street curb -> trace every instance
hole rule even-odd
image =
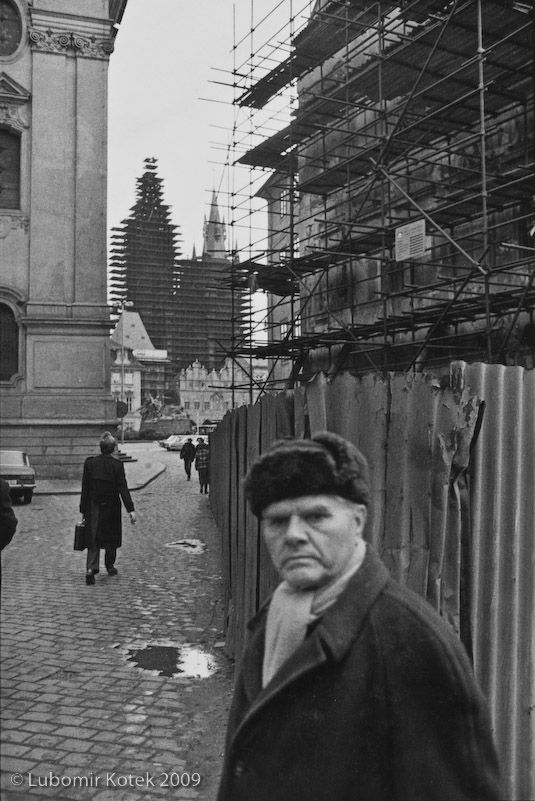
[[[158,468],[145,480],[141,480],[136,483],[129,484],[129,488],[130,492],[136,491],[144,488],[162,474],[167,468],[167,466],[160,464]],[[34,490],[34,496],[68,495],[80,495],[80,488],[72,488],[64,489],[60,487],[59,488],[50,490]]]
[[[129,486],[129,491],[135,491],[144,488],[158,477],[167,470],[167,465],[160,465],[160,468],[145,481],[136,485]]]

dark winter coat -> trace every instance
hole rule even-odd
[[[2,550],[11,542],[16,530],[18,521],[13,510],[8,481],[4,479],[0,479],[0,549]]]
[[[196,446],[192,443],[186,442],[182,447],[180,453],[180,458],[187,462],[191,463],[195,460]]]
[[[224,770],[218,800],[225,801],[495,801],[504,799],[485,704],[476,684],[462,644],[425,601],[394,582],[377,556],[369,549],[363,564],[334,605],[325,614],[266,688],[260,688],[266,616],[265,606],[249,624],[251,637],[242,662],[230,714]]]
[[[128,513],[133,511],[134,507],[127,484],[123,464],[111,455],[104,454],[87,458],[84,464],[80,510],[86,519],[86,524],[91,532],[96,531],[96,542],[99,548],[119,548],[122,542],[121,499]]]

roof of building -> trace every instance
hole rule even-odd
[[[154,346],[147,332],[139,313],[124,310],[111,335],[113,340],[131,349],[146,350],[155,350]]]

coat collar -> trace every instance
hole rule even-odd
[[[248,624],[253,633],[241,666],[244,687],[250,706],[238,730],[272,698],[300,676],[329,660],[340,662],[359,635],[366,616],[389,579],[387,570],[369,544],[363,563],[333,606],[329,608],[311,633],[277,673],[265,688],[261,688],[261,679],[267,609],[269,605],[269,598]]]

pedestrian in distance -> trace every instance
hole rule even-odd
[[[287,440],[274,443],[252,466],[245,480],[245,493],[253,513],[260,519],[263,538],[281,582],[249,624],[249,638],[241,661],[229,717],[224,766],[217,801],[356,801],[504,801],[487,709],[461,642],[425,599],[394,582],[378,556],[363,538],[370,494],[366,460],[357,448],[338,435],[322,432],[307,440]]]
[[[193,442],[192,438],[188,438],[182,447],[180,453],[180,457],[184,463],[184,467],[188,482],[191,480],[191,469],[195,458],[196,450],[195,446]]]
[[[15,533],[17,527],[18,521],[13,510],[8,481],[4,479],[0,479],[0,545],[2,550],[10,543]]]
[[[99,573],[100,549],[105,549],[104,563],[109,576],[115,576],[119,572],[115,566],[117,550],[122,544],[121,499],[129,515],[131,524],[135,524],[136,518],[133,502],[127,485],[123,463],[113,456],[117,443],[112,434],[106,431],[99,443],[101,453],[97,456],[87,458],[84,464],[80,508],[88,535],[86,570],[85,580],[88,585],[95,585],[95,575]]]
[[[203,492],[208,495],[209,473],[209,452],[208,445],[201,436],[197,440],[197,444],[195,456],[195,466],[198,472],[201,495]]]

